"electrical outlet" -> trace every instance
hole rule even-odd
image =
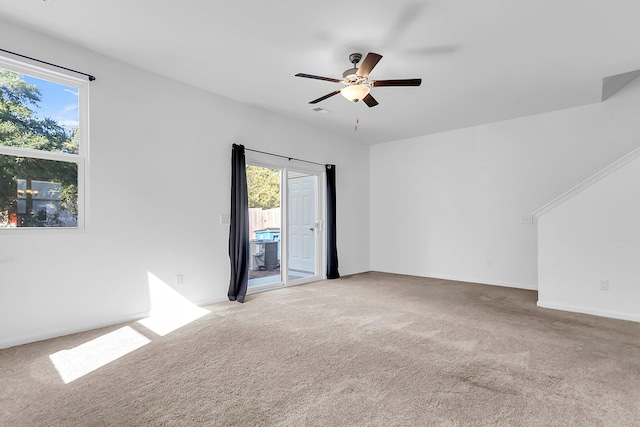
[[[176,277],[175,282],[176,286],[182,286],[184,282],[183,275],[181,274],[177,274]]]
[[[600,280],[600,290],[604,291],[608,291],[609,289],[609,280]]]
[[[231,216],[228,214],[221,214],[220,217],[220,224],[230,224],[231,220]]]
[[[487,259],[486,266],[487,268],[491,268],[492,266],[492,261],[490,258],[488,261]]]

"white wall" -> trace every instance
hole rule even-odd
[[[521,219],[640,145],[640,129],[637,125],[640,114],[640,78],[603,103],[595,104],[374,146],[370,151],[370,190],[371,270],[478,282],[533,289],[537,288],[537,247],[536,226],[521,224]]]
[[[640,152],[636,152],[633,160],[541,215],[538,220],[539,286],[538,306],[631,320],[640,321],[640,196]],[[601,281],[608,281],[608,290],[601,290]]]
[[[231,144],[240,143],[247,147],[337,165],[338,245],[341,275],[368,271],[368,148],[297,124],[280,117],[218,96],[1,21],[0,38],[5,49],[94,74],[98,79],[90,84],[91,139],[90,190],[90,216],[87,231],[40,230],[36,231],[12,230],[0,233],[0,348],[140,317],[149,310],[148,271],[173,286],[176,274],[184,274],[184,285],[176,289],[193,302],[203,304],[226,299],[229,277],[228,226],[219,225],[219,215],[229,213]]]

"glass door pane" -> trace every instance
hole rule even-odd
[[[317,199],[318,177],[314,175],[292,171],[287,171],[287,185],[288,195],[287,199],[288,237],[287,281],[301,279],[317,275],[317,245],[318,231],[316,226],[317,220]]]
[[[249,209],[249,228],[250,244],[249,267],[249,288],[276,284],[282,282],[280,267],[281,249],[281,170],[273,169],[249,164],[246,169],[247,178]]]

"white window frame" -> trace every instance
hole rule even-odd
[[[30,232],[60,232],[72,230],[87,230],[89,199],[88,189],[89,165],[89,81],[81,78],[6,57],[0,55],[0,68],[75,88],[78,90],[78,101],[79,139],[78,154],[58,153],[18,147],[11,147],[0,145],[0,154],[18,157],[26,157],[38,159],[69,162],[77,164],[78,194],[78,219],[76,227],[24,227],[0,228],[0,232],[15,232],[19,229],[21,233]]]

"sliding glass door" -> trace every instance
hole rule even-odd
[[[249,292],[256,292],[284,286],[300,284],[322,279],[323,275],[325,235],[322,225],[324,221],[324,196],[321,183],[324,182],[324,168],[283,165],[248,156],[247,161],[247,177],[249,200],[250,240],[249,279]]]

